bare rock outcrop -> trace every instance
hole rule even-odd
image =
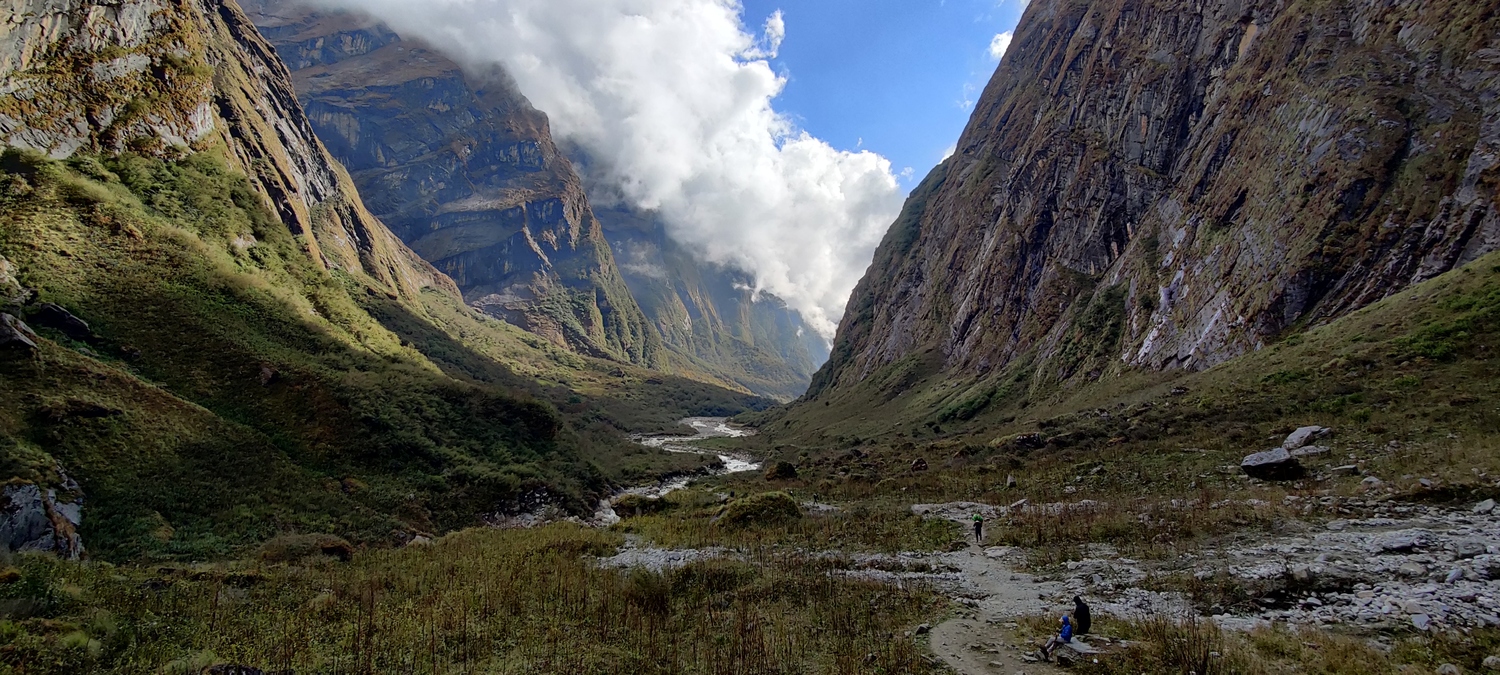
[[[82,498],[69,502],[59,499],[57,490],[30,483],[11,483],[0,489],[0,543],[10,552],[41,552],[55,554],[66,559],[77,560],[84,554],[84,547],[77,530],[82,521]],[[76,484],[72,484],[72,491],[76,491]]]
[[[268,205],[294,234],[302,236],[309,253],[322,266],[358,274],[393,296],[414,297],[422,288],[434,287],[458,294],[451,281],[406,247],[366,210],[347,174],[322,145],[296,98],[288,71],[233,0],[169,2],[162,0],[9,0],[0,27],[0,145],[66,158],[78,152],[114,153],[132,151],[173,159],[223,143],[229,159],[248,175]]]
[[[951,374],[984,375],[1025,357],[1043,380],[1095,379],[1123,367],[1203,369],[1259,348],[1284,329],[1334,318],[1475,259],[1500,246],[1500,219],[1494,181],[1500,151],[1500,16],[1478,3],[1414,0],[1291,3],[1260,0],[1192,4],[1177,0],[1094,0],[1082,3],[1031,3],[953,154],[915,190],[850,301],[830,362],[813,381],[812,394],[858,383],[900,359],[931,350]]]

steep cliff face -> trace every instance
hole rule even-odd
[[[1500,16],[1491,4],[1416,0],[1236,0],[1195,4],[1172,0],[1064,0],[1032,3],[952,156],[915,191],[850,302],[829,364],[816,376],[811,395],[854,385],[907,355],[930,354],[950,373],[983,378],[1006,369],[1034,368],[1033,382],[1087,381],[1127,367],[1203,369],[1260,347],[1287,331],[1335,317],[1477,258],[1500,245],[1496,197],[1500,160]]]
[[[224,148],[233,168],[250,176],[256,189],[321,266],[369,277],[391,294],[412,298],[423,287],[453,290],[453,284],[399,242],[365,209],[347,175],[323,148],[297,101],[285,68],[233,2],[170,0],[127,0],[110,4],[85,0],[10,0],[0,11],[6,18],[0,25],[0,143],[63,158],[78,152],[105,153],[133,152],[163,158],[178,158],[213,147]]]
[[[668,236],[662,222],[652,214],[623,207],[600,209],[598,213],[627,285],[667,347],[673,371],[698,372],[736,384],[757,394],[782,400],[792,400],[804,392],[813,373],[827,358],[827,342],[804,323],[800,315],[772,294],[754,294],[752,277],[729,268],[703,263]]]
[[[466,74],[453,62],[374,23],[346,13],[321,13],[287,0],[257,0],[246,4],[259,26],[293,70],[298,92],[318,133],[350,171],[372,210],[420,255],[456,280],[470,305],[583,353],[649,365],[660,362],[661,344],[625,286],[576,173],[552,140],[545,115],[533,108],[504,73]]]
[[[584,513],[607,488],[595,462],[624,441],[604,426],[640,414],[626,404],[593,406],[574,391],[538,383],[590,379],[589,393],[654,377],[634,368],[590,362],[466,309],[453,282],[422,260],[366,211],[346,174],[320,143],[295,96],[289,72],[232,0],[35,0],[0,4],[0,393],[0,547],[80,555],[85,540],[90,554],[114,559],[218,557],[287,532],[332,532],[361,542],[399,544],[417,533],[464,527],[540,499]],[[723,392],[685,391],[663,377],[660,397],[718,404]],[[574,406],[565,413],[537,396]],[[656,397],[645,383],[631,394]]]

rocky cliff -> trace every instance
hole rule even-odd
[[[827,359],[827,341],[805,324],[800,314],[772,294],[754,294],[752,277],[733,269],[703,262],[668,236],[664,224],[655,215],[624,207],[612,207],[597,211],[628,287],[666,344],[672,369],[678,372],[697,372],[744,387],[757,394],[786,401],[802,395],[814,371]]]
[[[366,275],[394,295],[412,297],[426,286],[452,290],[452,283],[400,243],[366,210],[344,171],[324,150],[297,101],[285,68],[233,2],[154,0],[129,0],[107,3],[84,0],[11,0],[1,7],[0,40],[0,143],[63,158],[78,152],[105,153],[133,152],[163,158],[178,158],[216,146],[225,149],[234,169],[248,173],[261,196],[323,267]]]
[[[703,263],[669,239],[659,219],[625,208],[591,209],[576,171],[552,139],[545,115],[534,109],[503,72],[469,73],[434,50],[402,38],[382,24],[348,13],[316,12],[295,0],[256,0],[247,4],[252,16],[294,71],[298,91],[320,134],[349,169],[374,211],[419,253],[455,279],[471,304],[537,333],[592,353],[606,353],[783,400],[799,396],[827,354],[823,341],[777,299],[766,296],[752,302],[741,274]]]
[[[1202,369],[1259,348],[1290,331],[1335,317],[1467,262],[1500,245],[1496,192],[1500,168],[1500,16],[1491,4],[1422,0],[1231,0],[1192,4],[1174,0],[1060,0],[1031,3],[1009,51],[983,94],[952,158],[936,168],[912,195],[849,304],[830,361],[814,380],[812,397],[857,384],[904,358],[924,354],[952,375],[986,379],[1008,370],[1041,382],[1088,381],[1127,368]]]
[[[456,280],[469,304],[582,353],[649,365],[659,364],[662,346],[625,286],[576,173],[551,139],[546,116],[532,107],[503,72],[465,73],[456,64],[419,44],[404,40],[384,26],[348,13],[318,13],[292,0],[255,0],[245,5],[293,71],[298,92],[318,133],[349,170],[373,211],[419,254]]]
[[[624,429],[655,429],[687,414],[733,414],[750,397],[568,352],[467,308],[452,281],[417,256],[364,207],[349,177],[322,145],[294,93],[291,75],[233,0],[19,0],[0,4],[0,419],[0,547],[79,556],[86,540],[89,554],[113,560],[223,557],[284,533],[332,533],[362,544],[401,544],[415,535],[468,526],[540,502],[585,514],[608,486],[600,465],[645,472],[651,463],[621,462]]]

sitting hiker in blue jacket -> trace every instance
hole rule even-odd
[[[1050,661],[1052,652],[1063,644],[1072,642],[1073,630],[1072,622],[1069,615],[1065,613],[1061,618],[1061,628],[1059,633],[1048,640],[1046,644],[1041,648],[1041,655],[1044,660]]]

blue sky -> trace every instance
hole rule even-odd
[[[785,90],[775,103],[777,110],[794,118],[805,130],[843,150],[864,147],[890,159],[896,172],[910,166],[915,173],[901,182],[910,189],[956,141],[972,110],[972,104],[998,64],[988,53],[994,35],[1013,30],[1026,4],[1019,0],[744,0],[746,27],[759,27],[777,8],[784,12],[787,35],[773,66],[789,79]]]

